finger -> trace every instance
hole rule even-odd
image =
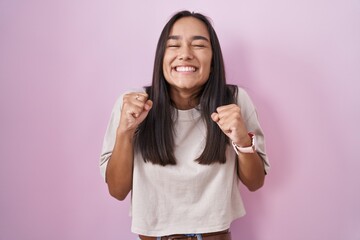
[[[141,101],[142,102],[146,102],[146,101],[148,98],[148,94],[144,93],[134,93],[135,95],[135,100]]]
[[[220,129],[225,133],[227,133],[227,131],[224,127],[220,122],[219,114],[215,112],[211,114],[211,117],[214,122],[216,122]]]
[[[142,108],[132,107],[127,109],[125,110],[127,111],[125,111],[128,116],[130,116],[130,115],[134,117],[135,118],[139,117],[139,115],[145,110]]]
[[[231,133],[231,129],[227,128],[228,127],[221,125],[218,121],[217,124],[219,127],[224,133],[225,134],[227,135]]]
[[[154,103],[150,100],[148,100],[144,103],[132,104],[127,104],[126,106],[126,110],[125,110],[127,114],[131,115],[135,118],[138,118],[143,112],[148,111],[152,108],[153,104]]]
[[[218,122],[220,119],[218,113],[215,112],[211,114],[211,117],[214,122]]]
[[[228,110],[233,108],[238,106],[234,104],[228,104],[230,105],[225,105],[217,107],[216,110],[218,113],[225,112],[223,111],[228,111]]]
[[[136,116],[139,114],[144,110],[145,106],[148,96],[146,93],[132,93],[124,96],[123,101],[123,107],[125,111],[126,112],[130,114],[135,114]]]
[[[220,128],[224,128],[223,127],[224,122],[226,122],[226,118],[222,117],[220,117],[220,114],[215,112],[211,114],[211,116],[212,120],[218,124]]]
[[[142,96],[138,98],[138,101],[141,101],[139,100],[144,98],[145,100],[143,103],[142,100],[140,104],[136,104],[140,107],[138,108],[141,108],[146,111],[148,111],[152,108],[153,104],[153,102],[151,100],[147,99],[147,96]]]
[[[146,118],[149,112],[153,105],[153,102],[151,100],[147,100],[146,105],[145,103],[144,112],[143,110],[139,116],[138,116],[136,120],[137,120],[139,124]]]
[[[153,104],[154,103],[150,100],[147,100],[144,106],[144,108],[147,112],[148,111],[152,108]]]
[[[213,120],[217,123],[220,128],[225,134],[229,134],[236,130],[239,123],[236,117],[234,117],[234,114],[231,114],[227,116],[220,117],[220,115],[218,114],[212,114],[212,116]]]
[[[148,95],[146,93],[140,92],[135,92],[131,93],[125,94],[123,98],[124,102],[130,102],[135,104],[143,102],[144,104],[148,98]]]
[[[235,116],[241,114],[240,109],[241,108],[235,107],[226,107],[222,108],[218,110],[219,118],[221,119],[226,118],[230,118]]]

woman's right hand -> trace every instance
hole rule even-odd
[[[124,95],[119,126],[118,125],[116,139],[114,147],[106,169],[106,182],[107,182],[110,194],[117,199],[124,200],[132,188],[134,153],[133,138],[136,130],[140,123],[144,121],[153,105],[152,101],[148,99],[148,95],[143,92],[135,92]]]
[[[148,99],[148,94],[141,92],[135,92],[129,93],[124,95],[120,121],[118,129],[118,132],[123,133],[129,133],[134,134],[138,126],[147,116],[149,112],[152,107],[153,103],[152,101]]]

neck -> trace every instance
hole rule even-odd
[[[197,93],[183,92],[178,91],[173,89],[171,89],[170,92],[170,97],[174,104],[177,109],[182,110],[186,110],[191,109],[195,107],[199,104],[199,97],[197,97]]]

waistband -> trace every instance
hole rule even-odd
[[[178,234],[160,237],[159,238],[155,237],[151,237],[147,236],[139,235],[139,238],[142,240],[190,240],[231,240],[231,234],[229,230],[224,230],[224,231],[208,233],[198,234],[194,234],[190,236],[185,234]]]

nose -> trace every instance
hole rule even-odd
[[[188,46],[184,46],[179,49],[178,58],[180,60],[189,60],[193,58],[193,54],[191,48]]]

